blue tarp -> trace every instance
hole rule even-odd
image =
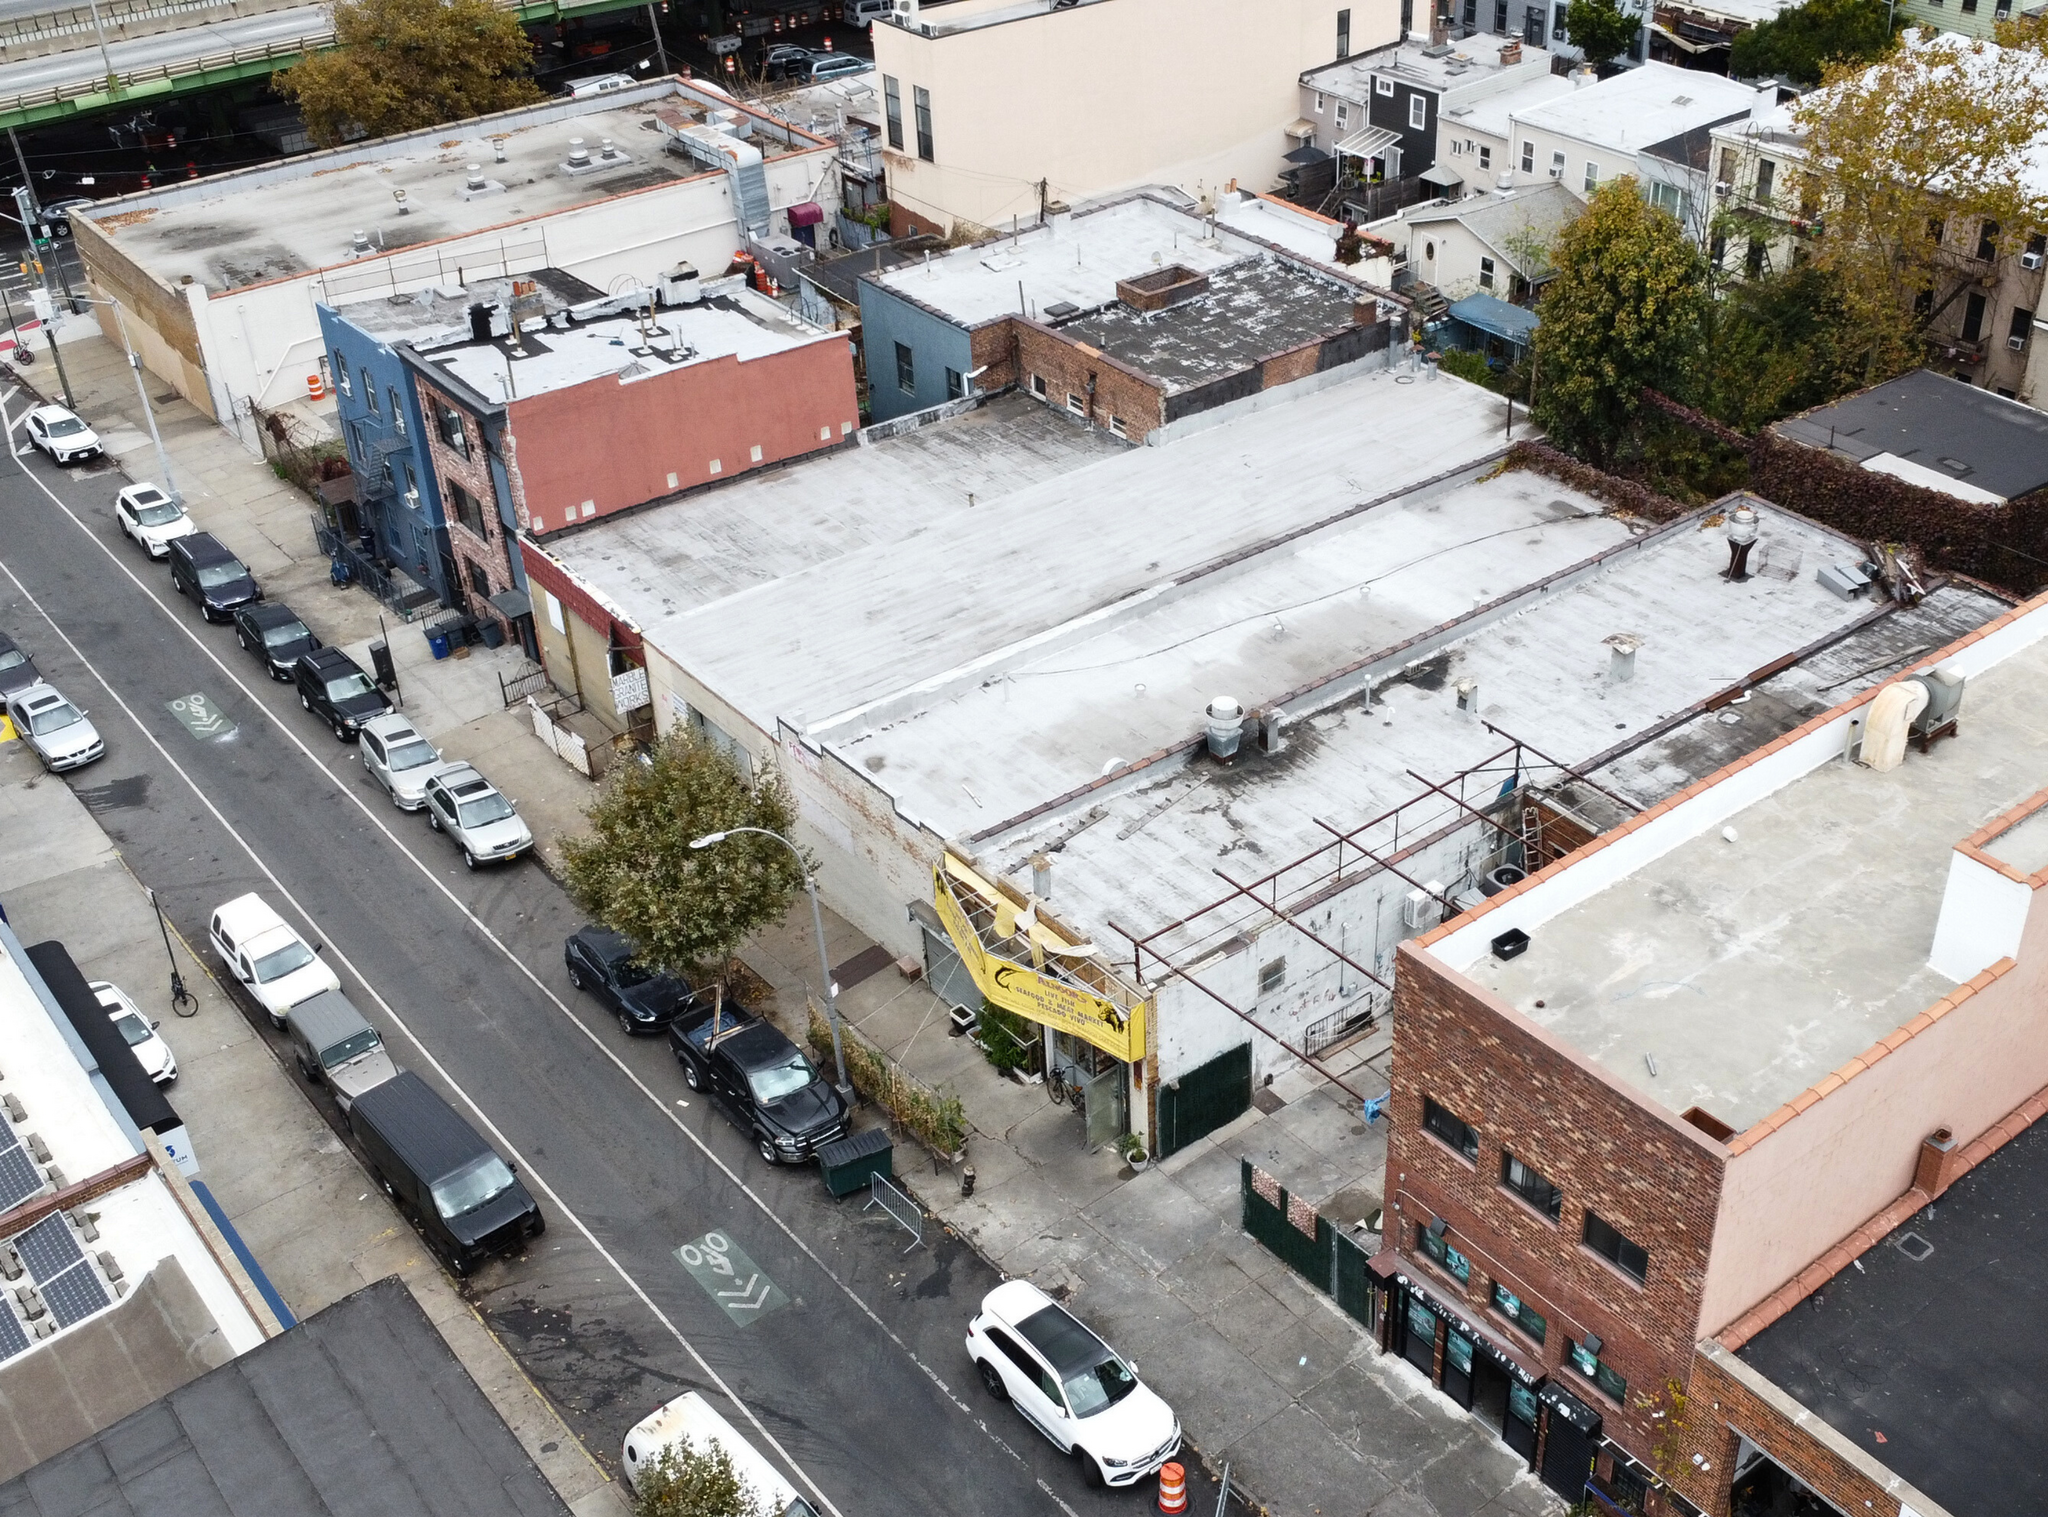
[[[1527,346],[1540,320],[1535,313],[1488,294],[1474,294],[1450,305],[1447,313],[1450,318],[1474,329],[1503,339],[1518,346]]]

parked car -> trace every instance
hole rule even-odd
[[[681,1066],[686,1085],[710,1094],[714,1106],[750,1137],[759,1153],[770,1164],[803,1162],[819,1149],[845,1135],[849,1126],[848,1106],[840,1094],[781,1031],[733,1003],[700,1000],[669,1025],[670,1046]]]
[[[692,1390],[664,1404],[629,1430],[623,1445],[624,1468],[629,1488],[637,1488],[639,1473],[657,1463],[665,1449],[683,1443],[702,1453],[714,1448],[725,1454],[743,1485],[750,1487],[754,1498],[753,1509],[777,1517],[819,1517],[814,1507],[804,1500],[772,1464],[756,1450],[697,1392]]]
[[[534,1200],[508,1163],[416,1073],[402,1072],[363,1093],[348,1110],[349,1126],[364,1150],[374,1178],[459,1277],[493,1255],[518,1249],[545,1231],[545,1222]]]
[[[321,641],[286,604],[258,601],[237,609],[233,618],[240,647],[261,661],[269,675],[280,682],[291,682],[294,677],[294,667],[300,655],[322,648]]]
[[[820,54],[814,56],[807,71],[799,73],[793,70],[792,75],[813,84],[873,71],[874,65],[871,60],[847,54]]]
[[[34,408],[26,418],[26,429],[30,443],[45,453],[56,463],[62,465],[102,456],[103,446],[95,431],[73,412],[64,407],[52,404]]]
[[[302,707],[328,724],[339,741],[354,741],[363,721],[391,710],[390,699],[365,671],[337,647],[318,647],[297,657],[292,670]]]
[[[447,833],[462,849],[466,865],[472,870],[487,862],[512,862],[533,845],[532,834],[510,801],[469,764],[454,764],[428,778],[423,787],[424,808],[430,825],[435,831]]]
[[[137,483],[117,493],[115,512],[120,529],[155,559],[166,558],[170,541],[197,532],[197,527],[181,505],[152,483]]]
[[[146,1017],[129,997],[110,981],[90,982],[89,987],[151,1080],[160,1085],[169,1084],[177,1078],[178,1069],[174,1054],[158,1033],[161,1023]]]
[[[806,76],[814,55],[810,48],[788,43],[777,43],[764,48],[757,60],[759,72],[769,81]]]
[[[291,1008],[323,992],[340,990],[339,978],[318,956],[318,945],[310,945],[253,891],[224,904],[210,918],[209,937],[228,972],[263,1007],[276,1027],[284,1030]]]
[[[688,981],[649,968],[638,961],[633,944],[623,935],[595,926],[585,926],[565,939],[564,954],[569,979],[576,990],[589,992],[612,1012],[628,1035],[665,1030],[691,1002],[693,993]]]
[[[0,698],[32,685],[43,682],[43,678],[32,659],[10,636],[0,632]]]
[[[174,590],[197,600],[206,621],[227,622],[240,607],[262,599],[262,592],[250,571],[223,545],[208,532],[194,532],[169,542],[168,553]]]
[[[7,714],[16,731],[52,773],[70,770],[99,759],[105,752],[105,743],[85,714],[47,683],[37,683],[10,693],[6,699]]]
[[[72,233],[72,216],[77,212],[96,203],[92,197],[68,197],[42,207],[42,220],[56,237],[70,237]]]
[[[416,731],[410,719],[393,711],[366,719],[359,727],[359,753],[366,770],[401,810],[418,811],[425,805],[425,783],[448,766],[436,749]]]
[[[582,78],[571,82],[565,92],[566,98],[581,99],[613,93],[629,88],[636,82],[632,76],[624,73],[609,73]]]
[[[988,1293],[966,1333],[966,1348],[986,1389],[998,1400],[1009,1401],[1061,1451],[1075,1456],[1089,1485],[1127,1486],[1157,1471],[1181,1446],[1181,1428],[1171,1408],[1101,1339],[1037,1287],[1024,1280],[1010,1280]]]
[[[286,1031],[302,1075],[310,1082],[326,1081],[342,1110],[346,1111],[365,1092],[390,1079],[398,1072],[383,1044],[380,1034],[340,990],[322,991],[292,1007],[286,1015]]]

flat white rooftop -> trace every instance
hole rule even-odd
[[[1476,88],[1491,87],[1502,75],[1519,66],[1531,76],[1548,74],[1552,56],[1547,50],[1521,43],[1518,64],[1503,65],[1502,50],[1520,39],[1481,32],[1451,43],[1440,52],[1422,40],[1409,40],[1317,68],[1303,75],[1303,83],[1363,102],[1371,94],[1373,75],[1383,75],[1455,95]]]
[[[1517,123],[1613,150],[1633,152],[1753,107],[1760,99],[1757,89],[1722,76],[1649,61],[1640,66],[1527,107],[1517,98],[1511,107]]]
[[[1827,762],[1728,819],[1732,842],[1718,825],[1533,929],[1528,950],[1504,964],[1488,955],[1456,968],[1633,1087],[1677,1113],[1697,1104],[1742,1131],[1926,1009],[1955,985],[1928,965],[1954,848],[1979,828],[2042,789],[2048,774],[2048,641],[2037,641],[1969,680],[1958,733],[1882,775],[1853,763]],[[2032,836],[2021,833],[2013,845],[2032,858]]]

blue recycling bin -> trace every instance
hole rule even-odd
[[[442,660],[449,657],[451,650],[449,638],[444,631],[433,631],[426,634],[432,656],[436,660]]]

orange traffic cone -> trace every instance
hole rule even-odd
[[[1160,1469],[1159,1511],[1166,1514],[1178,1514],[1187,1512],[1188,1506],[1183,1468],[1179,1463],[1169,1462]]]

